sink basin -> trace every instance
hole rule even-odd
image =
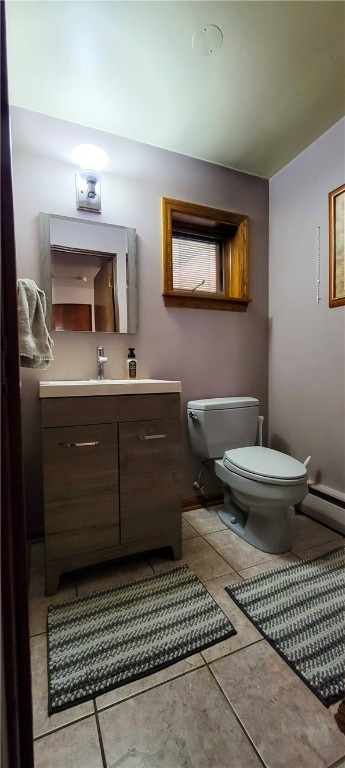
[[[101,380],[93,379],[88,380],[83,380],[41,381],[39,384],[39,398],[66,397],[72,397],[126,394],[144,394],[181,392],[181,382],[177,381],[148,379],[105,379]]]

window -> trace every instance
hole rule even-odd
[[[173,230],[172,245],[173,291],[206,292],[212,294],[222,293],[223,289],[222,248],[222,242],[211,237],[204,237]]]
[[[163,270],[163,296],[165,305],[197,308],[245,311],[250,300],[248,296],[248,257],[247,236],[248,218],[242,215],[185,202],[162,198]]]

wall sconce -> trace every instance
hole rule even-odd
[[[99,147],[89,144],[76,146],[72,153],[72,159],[81,169],[76,175],[76,189],[77,209],[93,212],[101,213],[101,185],[100,174],[107,164],[109,160],[107,153]]]

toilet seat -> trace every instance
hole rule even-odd
[[[298,485],[306,482],[307,470],[302,463],[290,456],[278,451],[260,446],[250,446],[230,450],[225,452],[223,459],[224,467],[232,472],[245,478],[264,483],[282,485]]]

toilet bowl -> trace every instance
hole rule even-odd
[[[224,505],[218,512],[219,517],[224,524],[258,549],[275,554],[286,552],[291,549],[291,539],[289,519],[291,507],[300,502],[308,492],[306,467],[299,461],[283,453],[260,446],[252,446],[226,451],[223,458],[215,460],[214,465],[215,472],[223,484],[224,496]]]
[[[213,460],[213,468],[222,485],[224,496],[224,505],[217,511],[221,521],[239,536],[262,551],[277,554],[285,552],[291,548],[290,517],[293,506],[301,501],[308,492],[306,466],[294,458],[281,452],[255,444],[259,431],[259,403],[255,398],[242,397],[238,398],[214,398],[189,402],[187,406],[189,431],[192,447],[197,456]]]

